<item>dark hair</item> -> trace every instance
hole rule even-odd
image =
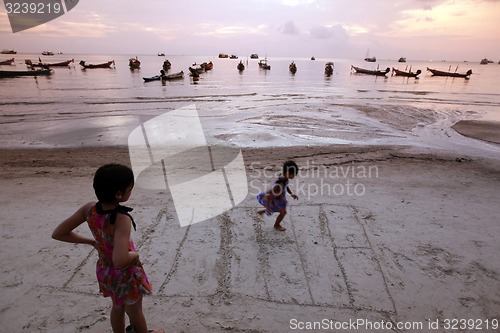
[[[298,174],[299,169],[297,165],[294,161],[290,160],[288,161],[286,161],[283,165],[283,174],[289,173],[287,174],[293,174],[294,176]]]
[[[134,177],[133,172],[128,166],[112,163],[101,166],[96,172],[93,181],[93,187],[98,200],[101,202],[111,202],[115,200],[116,193],[120,191],[125,192],[129,186],[134,184]]]

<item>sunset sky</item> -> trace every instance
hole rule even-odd
[[[0,18],[0,49],[15,49],[19,52],[40,52],[44,50],[68,53],[122,54],[155,54],[159,52],[176,55],[215,55],[219,53],[237,54],[241,57],[254,53],[270,56],[318,57],[337,58],[364,58],[370,49],[370,55],[382,59],[396,59],[402,56],[416,60],[461,60],[478,61],[485,57],[499,62],[500,58],[500,0],[381,0],[377,1],[359,0],[185,0],[181,1],[159,0],[81,0],[75,8],[63,16],[40,26],[13,34],[5,9],[1,5]]]

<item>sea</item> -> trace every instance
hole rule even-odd
[[[359,59],[267,57],[271,70],[264,70],[258,67],[258,60],[246,56],[233,59],[208,56],[168,55],[117,55],[59,54],[52,56],[42,56],[38,54],[16,54],[14,66],[4,66],[0,69],[26,70],[25,58],[37,62],[39,57],[48,63],[74,59],[74,63],[64,68],[55,67],[51,76],[8,78],[0,79],[0,148],[35,147],[70,147],[116,145],[126,146],[131,132],[142,124],[165,113],[185,107],[196,107],[207,141],[212,144],[225,144],[241,147],[264,147],[330,145],[406,145],[451,150],[473,154],[500,155],[499,145],[461,136],[450,127],[456,122],[465,118],[500,122],[500,64],[479,65],[479,61],[410,61],[401,64],[395,59],[369,63]],[[352,65],[368,69],[397,68],[401,70],[422,71],[418,79],[395,76],[379,77],[353,73]],[[162,83],[158,81],[146,82],[142,78],[158,75],[165,58],[173,64],[168,74],[184,71],[184,79]],[[469,79],[432,76],[427,67],[447,71],[464,73],[471,68],[473,73]],[[200,81],[195,81],[189,75],[189,66],[213,61],[213,69],[200,75]],[[84,69],[78,64],[82,59],[88,64],[96,64],[114,60],[116,67],[109,69]],[[127,64],[133,56],[142,62],[139,70],[131,70]],[[323,73],[326,62],[334,62],[334,74],[328,77]],[[292,75],[287,67],[293,61],[297,66],[297,72]],[[236,67],[241,60],[246,70],[239,72]],[[0,60],[5,60],[11,56],[1,55]]]

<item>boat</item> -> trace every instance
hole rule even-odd
[[[196,67],[189,67],[189,70],[191,74],[196,74],[198,75],[205,72],[205,69],[200,66],[198,66]],[[197,66],[195,65],[197,64],[193,64],[193,66]]]
[[[65,67],[69,66],[69,64],[74,62],[74,59],[71,59],[66,61],[54,63],[42,63],[41,59],[39,57],[39,62],[37,63],[33,63],[30,59],[26,59],[25,62],[25,64],[31,67],[40,67],[44,68],[57,67]]]
[[[52,74],[52,70],[50,69],[39,69],[37,70],[30,70],[18,71],[0,70],[0,78],[15,77],[30,76],[34,77],[39,76],[44,76]]]
[[[166,75],[162,75],[160,76],[162,81],[167,81],[174,80],[183,79],[184,75],[184,72],[182,71],[179,72]]]
[[[146,82],[157,81],[161,80],[161,76],[159,75],[154,75],[156,76],[148,77],[143,77],[143,80]]]
[[[290,63],[289,67],[289,71],[293,74],[295,74],[297,70],[296,64],[292,61],[292,63]]]
[[[433,76],[438,76],[455,77],[464,78],[468,79],[471,74],[472,74],[472,70],[470,69],[465,73],[450,72],[450,71],[447,72],[429,68],[428,66],[427,69],[427,70],[431,72]]]
[[[137,56],[136,58],[130,58],[129,61],[129,65],[130,69],[139,69],[141,64],[142,63],[138,60]]]
[[[419,68],[416,72],[412,72],[411,69],[411,67],[409,71],[405,71],[399,70],[395,68],[393,68],[392,67],[393,75],[397,76],[412,77],[418,78],[418,74],[419,76],[421,74],[421,70]]]
[[[200,65],[201,69],[202,68],[206,71],[212,70],[213,69],[213,65],[212,61],[208,62],[209,63],[205,62]]]
[[[267,62],[267,58],[265,59],[261,59],[258,64],[260,68],[266,70],[270,70],[271,68],[271,67]]]
[[[326,76],[329,76],[333,74],[333,68],[334,64],[331,62],[327,62],[325,65],[325,69],[324,71]]]
[[[165,56],[165,53],[158,53],[158,56]]]
[[[351,65],[351,68],[355,70],[356,72],[356,73],[373,75],[380,76],[384,76],[391,71],[389,67],[384,71],[378,70],[371,70],[365,69]]]
[[[238,59],[238,56],[233,54],[232,55],[231,54],[229,58],[232,59]]]
[[[49,56],[53,56],[54,54],[53,52],[49,51],[44,51],[43,50],[42,55]]]
[[[370,50],[371,49],[368,49],[365,57],[364,60],[368,62],[376,62],[376,57],[371,57],[369,56]]]
[[[228,55],[223,53],[219,53],[218,57],[221,58],[228,58],[229,56]]]
[[[86,64],[85,61],[82,60],[78,63],[85,69],[104,68],[111,68],[112,64],[114,67],[115,63],[114,60],[109,61],[105,63],[97,64]]]
[[[169,60],[167,58],[163,63],[162,68],[166,71],[167,71],[171,68],[171,64]]]
[[[402,57],[400,58],[399,58],[398,62],[403,63],[407,62],[406,61],[406,57]]]
[[[8,50],[10,49],[5,49],[0,52],[2,54],[17,54],[17,51],[16,51],[12,49]]]
[[[312,55],[311,60],[315,60],[315,57],[313,56]]]
[[[483,64],[488,64],[488,60],[489,59],[485,58],[481,60],[480,63],[480,64],[485,65]]]
[[[251,54],[250,57],[252,59],[258,59],[259,58],[258,54]]]
[[[240,61],[237,66],[237,68],[240,72],[244,70],[245,69],[245,65],[243,64],[241,60]]]
[[[8,59],[6,60],[0,61],[0,66],[7,65],[13,65],[15,60],[14,58],[10,58],[12,59]]]

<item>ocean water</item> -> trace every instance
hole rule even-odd
[[[129,133],[142,123],[166,112],[188,105],[196,105],[208,142],[247,147],[330,144],[371,144],[427,146],[449,149],[481,151],[485,154],[498,153],[498,145],[486,143],[462,137],[449,128],[452,124],[461,119],[479,119],[500,121],[500,65],[459,62],[436,62],[381,60],[376,63],[368,63],[363,60],[268,58],[271,69],[266,71],[258,68],[258,60],[241,57],[237,60],[213,57],[138,55],[142,64],[140,69],[132,71],[128,66],[128,59],[137,55],[102,55],[65,54],[42,58],[44,62],[57,62],[73,58],[76,62],[68,68],[55,68],[52,76],[35,78],[29,77],[0,79],[0,147],[43,147],[117,145],[126,145]],[[351,71],[351,65],[371,69],[391,67],[423,71],[419,79],[394,76],[383,77],[355,74]],[[143,78],[158,74],[165,57],[173,64],[169,73],[184,71],[184,80],[165,82],[144,82]],[[432,77],[426,67],[462,72],[472,69],[473,73],[469,80],[458,78]],[[203,74],[198,82],[193,82],[189,76],[188,66],[212,60],[214,69]],[[89,63],[100,63],[114,60],[117,66],[112,69],[82,69],[78,63],[81,59]],[[25,70],[24,59],[38,60],[38,54],[16,54],[16,66],[4,66],[0,69]],[[328,78],[324,74],[324,66],[327,61],[334,61],[334,74]],[[292,60],[297,64],[298,72],[294,75],[288,71],[288,65]],[[247,68],[240,74],[235,67],[241,59]]]

